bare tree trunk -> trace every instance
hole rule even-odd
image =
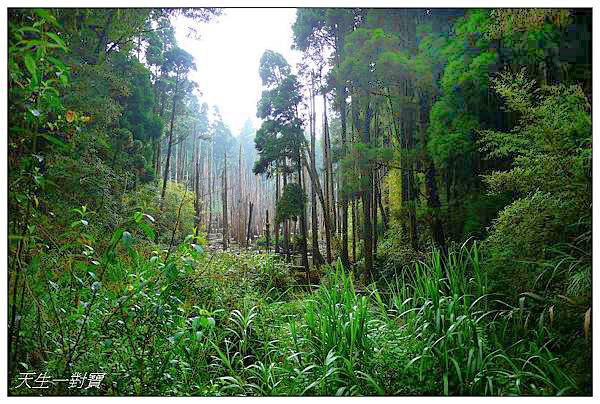
[[[378,233],[378,217],[377,210],[378,212],[377,205],[377,190],[375,186],[377,179],[378,174],[377,171],[372,174],[373,180],[371,185],[370,183],[371,189],[371,193],[373,198],[372,202],[373,228],[373,255],[375,255],[377,251]]]
[[[357,229],[357,225],[356,221],[357,215],[356,200],[352,198],[352,253],[353,261],[355,264],[357,259],[356,252],[356,243]]]
[[[274,224],[274,228],[275,236],[274,234],[275,241],[275,253],[279,253],[279,224],[277,220],[276,219]],[[280,177],[279,170],[277,170],[276,175],[276,188],[275,201],[275,205],[276,207],[279,200],[280,194]]]
[[[238,243],[241,248],[242,241],[244,238],[243,229],[245,222],[245,213],[244,211],[245,203],[242,202],[242,146],[240,143],[239,147],[238,166],[238,174],[237,178],[238,186],[238,210],[237,237]]]
[[[194,168],[194,183],[193,185],[196,197],[195,211],[196,221],[196,231],[195,233],[197,237],[200,232],[201,222],[202,224],[201,218],[202,204],[200,192],[200,167],[201,163],[200,158],[200,146],[201,144],[200,139],[196,139],[195,133],[194,134],[194,153],[195,157],[193,162]],[[194,126],[194,132],[195,132],[195,124]]]
[[[377,193],[377,202],[380,209],[382,221],[383,229],[384,233],[387,229],[387,218],[385,210],[383,205],[382,198],[382,189],[380,185],[380,182],[376,182],[375,187],[376,185]]]
[[[265,230],[266,248],[268,252],[270,249],[270,229],[269,216],[268,209],[265,210],[266,218]]]
[[[222,178],[223,186],[223,198],[222,196],[223,202],[223,249],[226,250],[228,249],[228,209],[227,211],[228,199],[227,201],[228,196],[227,187],[228,187],[227,180],[227,153],[225,150],[224,155],[224,165]]]
[[[310,284],[310,268],[307,253],[307,237],[306,214],[306,208],[303,204],[300,220],[301,232],[302,239],[301,243],[302,265],[305,268],[307,280],[307,284]],[[303,192],[305,188],[303,182],[302,170],[302,166],[300,156],[300,149],[298,152],[298,182]]]
[[[332,263],[331,244],[331,237],[332,233],[336,229],[332,229],[330,219],[328,215],[324,215],[325,237],[326,238],[327,262]],[[308,170],[308,171],[312,186],[316,189],[322,207],[325,211],[325,203],[323,193],[318,175],[318,174],[311,169]],[[305,160],[304,163],[307,168],[311,166],[306,161]]]
[[[208,211],[208,222],[207,231],[209,235],[212,231],[212,220],[213,222],[212,213],[212,194],[214,191],[212,169],[213,171],[213,152],[212,139],[208,145],[207,156],[207,183],[208,205],[207,207]]]
[[[323,260],[319,250],[318,239],[318,227],[317,212],[316,193],[315,186],[311,184],[311,219],[312,241],[312,255],[313,265],[319,267]],[[314,77],[314,72],[311,72],[311,118],[310,116],[311,147],[310,151],[311,155],[311,170],[313,173],[317,173],[316,166],[316,152],[315,154],[316,146],[316,121],[315,100]]]
[[[160,202],[159,207],[161,211],[164,203],[164,198],[166,190],[167,181],[170,162],[173,134],[173,130],[175,115],[177,96],[179,78],[179,74],[177,74],[176,79],[175,91],[173,97],[173,103],[172,107],[170,125],[168,146],[167,153],[167,158],[165,170],[165,174],[163,180],[163,185],[162,189]]]
[[[249,205],[249,213],[247,230],[246,235],[246,249],[247,247],[248,249],[251,236],[251,226],[252,218],[253,204],[250,200]]]
[[[323,94],[323,104],[324,108],[323,119],[323,150],[325,170],[325,191],[326,209],[326,214],[330,216],[330,222],[335,230],[337,226],[337,219],[334,189],[333,173],[329,129],[327,115],[327,99],[325,91]]]
[[[289,263],[290,259],[290,247],[289,242],[290,240],[289,235],[290,237],[289,226],[289,221],[288,219],[284,219],[283,228],[284,226],[284,249],[286,257],[286,259]],[[284,190],[287,183],[287,174],[284,170],[283,177],[283,186]],[[284,159],[284,167],[286,166],[286,162]]]
[[[368,184],[364,190],[362,197],[363,201],[364,223],[364,234],[365,266],[365,272],[368,279],[372,279],[373,263],[372,231],[371,216],[371,200],[372,202],[371,189],[373,180],[371,172],[369,168],[365,168],[363,174],[367,180],[366,183]],[[368,145],[370,142],[370,134],[369,130],[371,113],[371,109],[370,100],[367,100],[367,110],[366,110],[363,137],[364,143]]]

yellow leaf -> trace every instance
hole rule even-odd
[[[66,114],[66,118],[67,122],[71,123],[74,119],[75,117],[75,113],[76,112],[68,110]]]

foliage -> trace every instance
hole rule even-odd
[[[306,194],[300,185],[296,183],[289,183],[284,188],[276,207],[276,222],[279,223],[286,219],[291,219],[296,220],[296,218],[303,214],[306,202]]]
[[[509,109],[519,114],[519,121],[510,133],[491,131],[482,132],[481,146],[492,156],[498,156],[512,159],[511,170],[486,175],[486,180],[492,192],[510,191],[517,199],[501,212],[487,242],[491,250],[491,258],[495,265],[511,272],[502,275],[503,283],[507,277],[519,279],[518,286],[527,290],[552,291],[557,287],[556,292],[565,293],[567,289],[573,290],[573,284],[587,278],[584,282],[590,286],[591,274],[587,252],[591,246],[575,246],[575,241],[592,229],[588,227],[591,216],[591,148],[592,138],[590,109],[583,91],[578,87],[555,86],[536,89],[534,81],[529,81],[523,71],[515,75],[501,74],[495,82],[495,88],[506,100]],[[566,282],[554,272],[547,282],[538,282],[546,270],[545,264],[557,257],[556,250],[578,256],[583,253],[581,264],[571,269]]]

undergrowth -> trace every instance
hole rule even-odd
[[[12,394],[31,394],[31,390],[16,387],[19,373],[36,372],[66,378],[76,372],[106,372],[100,389],[70,389],[66,383],[52,385],[44,394],[173,395],[565,395],[586,394],[586,379],[571,373],[555,352],[557,315],[535,297],[524,294],[516,305],[489,291],[488,275],[481,265],[481,254],[477,243],[454,250],[444,262],[436,250],[428,259],[404,268],[382,287],[357,285],[353,272],[346,272],[340,263],[325,267],[322,282],[311,291],[296,285],[287,265],[271,254],[205,253],[200,238],[189,237],[174,249],[156,249],[131,235],[147,216],[135,215],[135,219],[120,227],[101,253],[84,243],[87,225],[74,225],[79,231],[72,248],[82,253],[49,271],[50,260],[32,260],[26,276],[45,280],[27,283],[26,293],[33,305],[23,312],[19,360],[10,384]]]

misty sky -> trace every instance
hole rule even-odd
[[[260,120],[256,116],[256,106],[263,90],[258,72],[260,58],[265,49],[277,51],[285,57],[292,67],[301,61],[302,53],[290,49],[292,42],[292,34],[291,27],[295,19],[296,10],[292,8],[266,9],[224,9],[224,14],[215,21],[207,24],[199,24],[195,27],[201,35],[200,40],[186,39],[186,25],[191,22],[182,18],[175,22],[178,45],[194,56],[198,71],[191,73],[190,78],[198,83],[203,94],[200,101],[207,102],[210,106],[217,105],[225,122],[233,132],[234,136],[238,135],[246,119],[252,119],[255,130],[260,126]]]

